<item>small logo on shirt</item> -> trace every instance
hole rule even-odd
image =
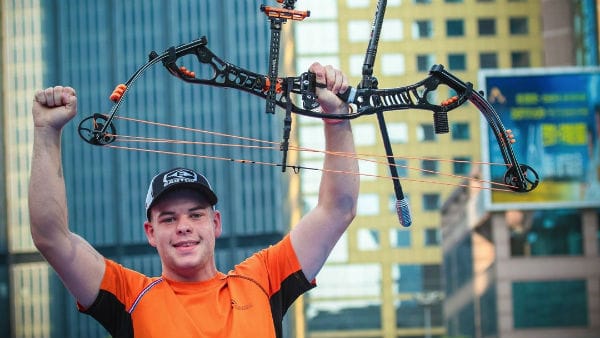
[[[231,299],[231,302],[232,308],[239,310],[247,310],[251,308],[252,308],[252,304],[243,305],[238,303],[235,299]]]

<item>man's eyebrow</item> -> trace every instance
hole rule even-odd
[[[207,208],[208,208],[208,206],[200,205],[197,206],[191,208],[187,210],[190,212],[203,210]]]
[[[205,206],[201,204],[202,205],[198,205],[189,209],[188,208],[188,212],[193,212],[203,210],[209,207],[207,206]],[[173,211],[165,210],[167,211],[162,211],[158,213],[157,217],[170,216],[177,214]]]
[[[161,211],[163,212],[159,212],[158,217],[161,217],[167,215],[174,215],[175,213],[171,211]]]

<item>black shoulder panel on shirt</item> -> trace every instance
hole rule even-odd
[[[98,296],[92,305],[82,313],[89,315],[94,318],[110,333],[113,338],[134,338],[132,320],[130,315],[125,308],[124,304],[120,302],[115,295],[105,290],[100,290]]]
[[[270,301],[271,311],[275,328],[276,336],[277,338],[283,337],[282,328],[282,321],[285,314],[294,301],[301,295],[315,286],[308,281],[302,271],[300,270],[287,277],[281,284],[280,290],[271,296]]]

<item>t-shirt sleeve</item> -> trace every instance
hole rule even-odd
[[[299,261],[292,246],[289,233],[278,243],[260,251],[250,257],[236,267],[232,273],[249,276],[258,281],[267,292],[271,298],[277,293],[288,306],[300,295],[317,285],[315,281],[309,282],[302,271]]]
[[[106,269],[100,287],[98,295],[90,307],[84,308],[78,303],[78,308],[80,312],[90,315],[97,320],[114,336],[121,336],[125,330],[129,335],[129,332],[132,328],[130,310],[134,303],[137,296],[152,279],[138,272],[129,269],[109,259],[105,259]]]

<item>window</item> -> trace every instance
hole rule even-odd
[[[471,236],[466,236],[460,240],[448,250],[444,257],[444,269],[445,289],[447,294],[450,295],[454,293],[468,283],[473,280],[474,271],[473,248]]]
[[[378,136],[374,125],[372,124],[361,123],[353,124],[353,132],[356,137],[356,142],[355,142],[357,146],[371,146],[376,144],[376,140]],[[319,134],[312,134],[312,137],[314,137]],[[317,149],[322,149],[321,147]]]
[[[344,299],[326,300],[327,301],[314,300],[307,304],[307,314],[306,323],[308,331],[339,331],[344,332],[348,330],[380,330],[382,323],[382,308],[380,299],[360,302],[354,302]]]
[[[513,282],[512,287],[512,298],[514,327],[518,329],[529,328],[584,327],[588,327],[588,300],[587,289],[585,280],[562,280],[560,281],[539,281]]]
[[[408,177],[408,160],[404,159],[396,159],[395,161],[396,167],[399,177]]]
[[[349,56],[349,60],[350,70],[349,75],[354,76],[358,76],[356,77],[362,76],[362,67],[364,63],[365,58],[364,54],[360,53],[362,54],[353,54]],[[309,63],[307,67],[311,65]]]
[[[418,265],[406,264],[397,264],[393,272],[394,278],[397,284],[397,293],[418,292],[422,291],[423,289],[422,266]]]
[[[446,21],[446,28],[447,36],[450,37],[457,37],[464,36],[464,21],[461,19],[451,19]]]
[[[336,22],[330,21],[325,22],[319,22],[305,23],[296,27],[295,36],[296,47],[298,51],[304,54],[312,53],[317,54],[334,53],[339,50],[338,27]],[[322,32],[328,32],[328,34],[322,34]]]
[[[335,330],[352,330],[379,329],[381,325],[381,287],[379,287],[382,276],[381,264],[345,264],[343,265],[327,265],[319,273],[319,288],[311,290],[311,295],[315,295],[307,303],[307,325],[310,330],[328,331]],[[360,298],[363,302],[354,302],[348,300]]]
[[[444,319],[442,310],[443,306],[443,301],[438,301],[428,307],[430,315],[426,320],[425,315],[424,306],[419,304],[416,300],[412,299],[404,300],[401,301],[395,301],[394,304],[395,307],[396,327],[401,328],[422,328],[426,325],[424,323],[429,319],[430,327],[437,327],[444,326]],[[412,337],[424,337],[422,336],[409,336]],[[442,337],[438,335],[434,335],[434,337]],[[467,337],[472,337],[475,335],[470,335]]]
[[[363,251],[372,250],[376,250],[380,248],[380,232],[376,229],[363,229],[358,229],[357,236],[357,243],[358,249]]]
[[[438,246],[440,243],[440,234],[439,229],[433,228],[428,228],[430,229],[425,229],[424,234],[424,245],[427,246]]]
[[[441,265],[427,265],[405,264],[397,264],[392,266],[392,279],[396,282],[395,293],[411,293],[433,291],[439,291],[441,288]]]
[[[369,216],[378,215],[379,213],[379,196],[376,194],[372,194],[362,193],[364,194],[359,194],[357,208],[357,215]]]
[[[597,223],[598,221],[597,228],[597,242],[598,240],[597,246],[598,250],[598,254],[600,254],[600,209],[598,209],[597,212]]]
[[[478,22],[478,32],[480,36],[491,36],[496,34],[496,24],[495,19],[491,18],[488,18],[484,19],[479,19]]]
[[[411,246],[411,231],[409,230],[397,229],[390,229],[390,246],[393,248],[406,248]]]
[[[381,69],[383,75],[396,76],[405,74],[406,70],[405,69],[405,59],[403,54],[390,54],[386,53],[381,55]],[[360,68],[362,71],[362,62]]]
[[[465,0],[445,0],[446,3],[461,3]]]
[[[371,23],[367,20],[350,20],[347,27],[348,29],[348,40],[351,42],[358,42],[369,41],[370,37]]]
[[[403,122],[392,122],[387,124],[387,128],[389,136],[390,142],[397,144],[402,144],[408,142],[408,127],[407,123]]]
[[[530,65],[530,57],[529,52],[525,51],[514,51],[516,52],[511,52],[511,66],[514,68],[518,68],[529,67]]]
[[[431,20],[418,20],[414,22],[413,27],[413,39],[419,39],[428,38],[432,37],[433,33],[433,26]]]
[[[511,217],[514,221],[509,222],[510,234],[511,255],[516,257],[525,256],[553,256],[560,255],[579,256],[583,254],[582,216],[578,211],[566,209],[558,209],[556,210],[542,210],[534,212],[531,217],[523,215],[515,214],[520,217]]]
[[[466,55],[461,53],[459,54],[449,54],[448,57],[448,61],[449,69],[451,70],[458,71],[462,71],[466,70]]]
[[[434,64],[435,63],[435,59],[433,54],[421,54],[417,55],[417,70],[420,72],[429,72],[429,71]]]
[[[436,193],[425,193],[427,194],[423,194],[423,210],[426,211],[435,211],[439,209],[440,205],[440,195]]]
[[[526,17],[519,17],[517,18],[510,18],[509,21],[509,26],[510,34],[513,35],[525,35],[529,33],[528,26],[528,18]]]
[[[421,124],[417,130],[417,137],[418,141],[422,142],[435,141],[436,139],[436,134],[435,134],[433,125],[429,124]]]
[[[456,141],[459,140],[469,140],[470,138],[470,133],[469,124],[466,122],[460,122],[456,123],[452,123],[451,126],[451,133],[452,139]]]
[[[348,8],[368,8],[369,4],[369,0],[346,0]]]
[[[482,336],[485,337],[491,337],[498,336],[498,313],[497,309],[498,297],[496,296],[497,290],[495,283],[491,281],[491,283],[485,290],[480,299],[480,310],[481,314],[480,316]]]
[[[454,160],[453,165],[453,174],[458,175],[469,175],[471,170],[471,158],[469,157],[454,157],[453,160]]]
[[[498,68],[498,58],[496,53],[490,52],[484,52],[480,53],[479,58],[480,68],[485,69],[493,69]]]
[[[412,1],[416,4],[430,4],[431,2],[431,0],[414,0]]]
[[[374,181],[378,175],[378,165],[375,160],[374,158],[373,160],[369,160],[359,161],[359,171],[361,174],[360,178],[361,182],[364,181]]]
[[[421,167],[422,171],[421,172],[423,176],[430,176],[437,175],[439,172],[438,165],[438,161],[436,160],[422,160]]]
[[[391,19],[384,20],[382,27],[380,39],[383,41],[398,41],[402,40],[404,35],[403,28],[403,22],[398,19],[393,19],[389,18]],[[388,5],[389,7],[389,2]]]

